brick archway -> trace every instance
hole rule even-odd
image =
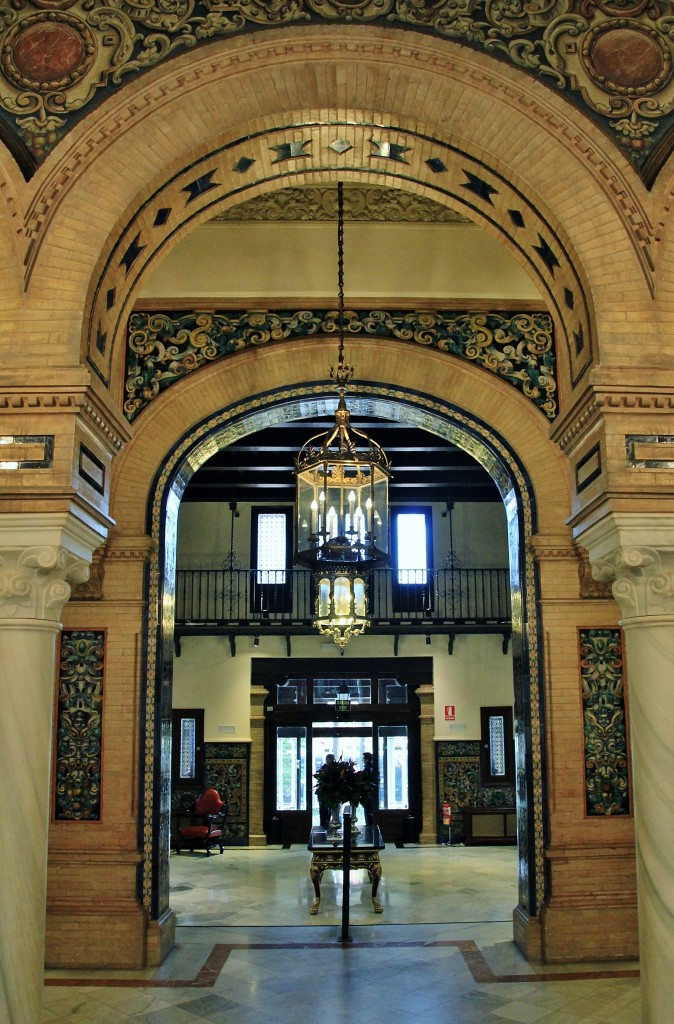
[[[463,205],[485,228],[499,235],[540,283],[569,342],[569,388],[604,337],[615,331],[615,312],[627,302],[649,303],[653,285],[648,251],[649,225],[642,187],[626,162],[598,133],[588,136],[586,120],[548,89],[483,54],[466,51],[453,43],[373,26],[311,26],[285,33],[271,30],[261,38],[221,41],[134,81],[83,122],[70,139],[70,148],[52,155],[34,183],[25,210],[25,284],[36,330],[47,315],[61,333],[62,362],[74,362],[76,334],[117,402],[124,315],[141,286],[144,269],[215,208],[214,202],[234,204],[243,186],[251,194],[290,180],[290,168],[269,145],[299,145],[309,127],[315,139],[304,154],[325,152],[330,159],[312,167],[306,156],[295,157],[292,174],[297,182],[333,181],[342,170],[354,180],[381,180],[431,194],[445,203]],[[359,162],[330,150],[331,132],[338,122],[360,127]],[[250,169],[229,158],[238,138],[243,158],[257,161]],[[55,289],[67,252],[67,288]],[[606,261],[601,238],[612,238],[611,261]],[[222,154],[216,167],[207,160],[216,150]],[[244,136],[257,148],[247,157]],[[169,202],[162,201],[170,184],[174,188]]]
[[[515,913],[515,933],[526,931],[540,913],[545,897],[544,839],[547,817],[542,766],[545,760],[541,699],[542,666],[539,636],[532,629],[525,643],[525,622],[535,623],[538,591],[531,540],[538,527],[534,486],[518,455],[505,440],[484,421],[445,401],[395,385],[356,384],[348,402],[352,412],[412,423],[458,444],[479,461],[495,480],[507,510],[512,584],[521,599],[514,603],[512,623],[515,705],[518,722],[518,783],[519,901]],[[143,820],[144,854],[143,900],[154,921],[166,920],[169,910],[169,805],[165,779],[170,770],[163,741],[171,714],[172,659],[170,655],[175,573],[177,518],[181,495],[190,477],[213,452],[241,436],[280,422],[309,417],[326,409],[326,387],[319,385],[251,395],[245,401],[219,411],[183,434],[165,459],[150,492],[147,512],[152,540],[146,633],[158,641],[149,645],[146,670],[144,783],[145,801]],[[253,750],[251,756],[261,758],[261,752]]]

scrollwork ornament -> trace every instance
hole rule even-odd
[[[329,20],[368,21],[388,13],[393,5],[393,0],[306,0],[308,7]]]
[[[615,578],[612,589],[614,598],[618,602],[625,617],[674,614],[674,552],[662,551],[646,546],[624,545],[593,567],[593,574],[601,579]]]
[[[88,563],[61,546],[42,545],[11,552],[4,551],[0,556],[0,616],[7,619],[18,618],[35,618],[58,622],[61,611],[71,592],[69,580],[79,582],[87,579],[89,568]]]

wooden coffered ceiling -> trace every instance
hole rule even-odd
[[[183,500],[189,502],[290,503],[294,501],[294,459],[303,444],[311,437],[327,430],[335,421],[330,417],[283,423],[248,436],[222,449],[200,468],[188,485]],[[501,500],[498,491],[490,476],[469,454],[447,440],[403,423],[369,419],[353,414],[352,425],[359,430],[363,430],[381,444],[391,460],[393,474],[390,487],[390,502],[424,504],[435,502],[489,502]]]

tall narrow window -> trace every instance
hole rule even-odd
[[[425,512],[399,512],[395,517],[396,529],[398,584],[426,584],[428,575],[428,546],[426,516]]]
[[[514,752],[513,729],[513,712],[509,705],[499,707],[481,707],[481,750],[480,765],[482,786],[510,785],[514,783]]]
[[[432,515],[430,507],[398,508],[392,510],[393,541],[392,546],[394,567],[393,592],[394,611],[405,616],[422,617],[432,609],[433,592],[432,579]]]
[[[285,584],[287,568],[287,516],[285,512],[257,512],[257,530],[256,583],[261,584]]]
[[[174,789],[185,788],[191,789],[203,787],[205,780],[204,719],[204,709],[175,709],[172,714],[172,785]]]
[[[289,611],[291,605],[291,575],[290,566],[292,542],[292,510],[287,508],[252,508],[252,550],[251,554],[252,578],[252,603],[254,611],[269,616]]]

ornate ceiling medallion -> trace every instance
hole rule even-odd
[[[81,20],[63,13],[34,14],[22,19],[9,29],[3,45],[1,58],[2,68],[8,79],[20,88],[45,93],[52,93],[56,90],[70,88],[90,70],[96,57],[96,44],[93,34]]]
[[[672,75],[672,54],[659,35],[652,29],[625,19],[605,22],[592,28],[586,35],[581,48],[581,57],[588,73],[595,82],[608,92],[633,97],[657,92],[666,85]]]

